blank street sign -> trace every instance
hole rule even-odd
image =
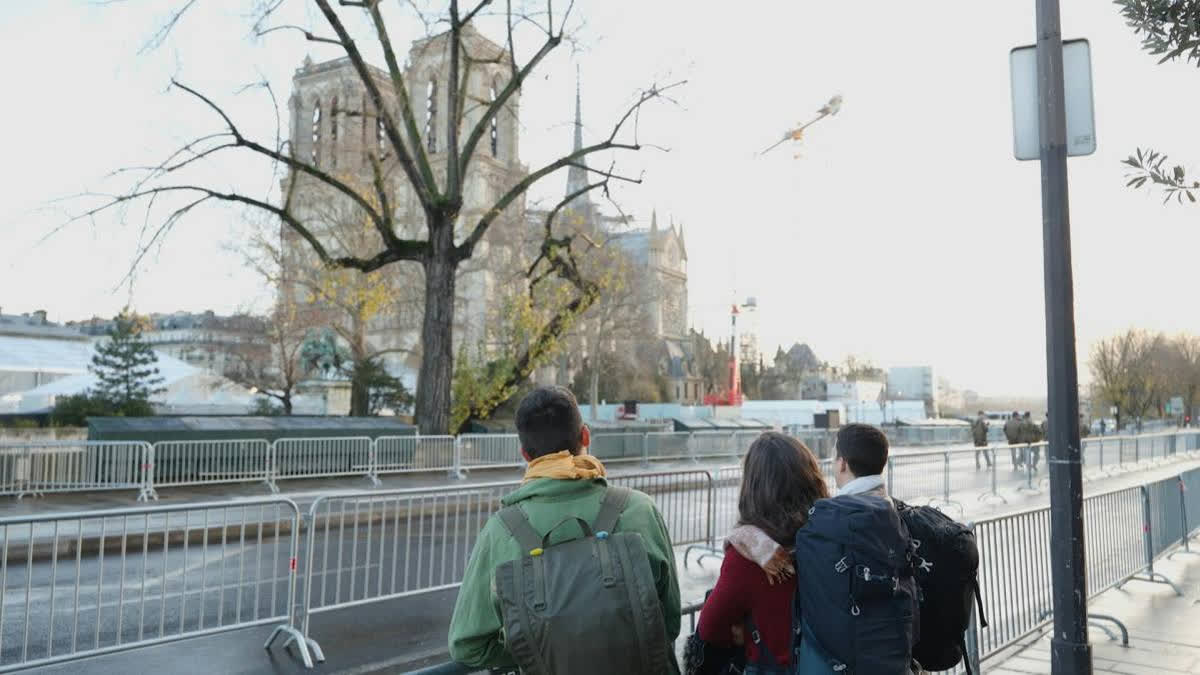
[[[1085,39],[1063,41],[1064,90],[1068,157],[1093,154],[1096,149],[1096,141],[1089,42]],[[1037,92],[1037,62],[1035,45],[1014,48],[1010,54],[1014,141],[1014,154],[1017,160],[1036,160],[1040,158],[1040,141]]]

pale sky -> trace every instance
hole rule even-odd
[[[658,106],[642,117],[641,140],[671,148],[623,158],[630,172],[645,171],[645,183],[619,191],[622,207],[648,222],[650,209],[684,226],[689,256],[690,322],[711,334],[726,335],[731,300],[758,297],[760,342],[770,357],[776,345],[805,340],[827,361],[855,354],[883,365],[932,364],[957,386],[991,394],[1045,394],[1044,329],[1038,163],[1013,160],[1008,52],[1034,40],[1033,1],[821,2],[686,3],[675,1],[577,1],[579,50],[564,46],[527,85],[522,97],[522,160],[534,169],[569,149],[576,66],[582,71],[585,133],[599,137],[639,87],[687,78],[675,105]],[[249,41],[244,0],[207,1],[159,51],[137,53],[166,14],[164,0],[133,0],[101,7],[75,0],[0,3],[0,54],[8,94],[0,108],[5,160],[0,193],[0,307],[6,314],[46,309],[55,322],[114,313],[129,300],[142,312],[262,307],[268,294],[231,249],[245,233],[241,212],[217,208],[194,213],[140,266],[133,288],[117,288],[136,252],[141,212],[75,224],[42,241],[65,218],[57,197],[121,184],[103,180],[113,168],[156,162],[182,140],[218,129],[217,121],[181,93],[163,93],[172,74],[220,99],[242,125],[267,141],[275,129],[271,101],[259,90],[236,94],[241,85],[266,77],[283,107],[294,70],[308,52],[318,61],[337,57],[336,49],[284,34]],[[1184,65],[1155,65],[1109,1],[1063,0],[1064,37],[1091,40],[1098,144],[1096,155],[1070,159],[1076,313],[1082,378],[1090,344],[1127,326],[1200,333],[1200,318],[1190,310],[1196,287],[1192,262],[1200,248],[1200,207],[1163,206],[1154,194],[1126,190],[1119,161],[1141,144],[1163,149],[1193,169],[1200,163],[1200,71]],[[267,195],[274,185],[268,166],[231,159],[210,169],[215,184]],[[840,115],[815,125],[800,146],[788,144],[761,158],[754,155],[837,93],[846,99]],[[397,45],[420,36],[420,24],[397,21],[391,35]],[[562,193],[566,173],[543,182],[533,195],[550,199]],[[296,22],[312,18],[313,8],[297,0]]]

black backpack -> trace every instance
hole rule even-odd
[[[916,549],[914,561],[915,577],[921,589],[921,637],[913,649],[913,658],[929,671],[949,670],[964,660],[968,674],[972,673],[970,660],[966,658],[965,632],[969,626],[973,604],[978,604],[980,627],[987,627],[978,582],[979,553],[972,531],[934,508],[927,506],[913,507],[896,500],[896,506]]]
[[[909,672],[912,648],[920,634],[917,586],[913,578],[912,546],[909,535],[895,508],[887,499],[870,496],[841,496],[816,500],[805,526],[797,530],[795,551],[797,584],[792,625],[800,627],[800,638],[794,662],[797,672],[823,672],[844,675],[892,675]]]

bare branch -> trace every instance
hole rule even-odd
[[[163,44],[173,30],[183,17],[197,2],[197,0],[189,0],[180,8],[171,13],[167,20],[143,46],[139,49],[138,54],[142,55],[155,50]]]
[[[407,86],[394,49],[391,43],[386,24],[378,7],[378,2],[372,2],[369,11],[376,32],[377,38],[383,51],[393,89],[399,99],[401,113],[412,150],[420,170],[426,181],[430,192],[435,197],[438,193],[438,187],[414,116]]]
[[[583,148],[557,160],[529,174],[506,192],[477,222],[471,233],[456,249],[458,259],[463,260],[472,256],[474,248],[482,238],[488,228],[501,212],[539,180],[563,167],[568,166],[593,153],[613,149],[639,150],[641,146],[636,143],[620,143],[615,140],[629,120],[640,108],[653,99],[660,97],[661,93],[683,85],[687,81],[680,81],[660,88],[656,86],[640,93],[639,97],[622,116],[614,126],[607,140]]]
[[[433,205],[436,187],[427,183],[423,174],[419,171],[399,134],[394,120],[388,111],[389,107],[370,72],[369,68],[364,58],[342,22],[327,0],[314,0],[327,21],[337,34],[361,81],[370,96],[379,119],[383,121],[385,132],[397,155],[397,159],[423,206],[428,209]]]
[[[286,165],[292,169],[309,175],[349,197],[379,226],[383,226],[383,217],[355,189],[318,168],[284,153],[266,147],[245,137],[223,110],[203,94],[173,79],[171,83],[198,98],[219,114],[229,128],[229,133],[235,138],[235,147],[242,147]],[[169,171],[160,171],[157,175],[165,175]]]
[[[280,25],[271,28],[255,31],[256,37],[261,37],[273,32],[281,30],[294,30],[303,34],[308,41],[332,44],[341,46],[342,44],[339,40],[315,35],[310,31],[299,26],[291,25]]]
[[[480,11],[490,5],[493,0],[481,0],[477,6],[461,18],[460,25],[466,25],[470,23]]]

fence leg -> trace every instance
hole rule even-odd
[[[958,507],[960,512],[961,517],[964,512],[962,504],[956,501],[950,500],[950,472],[951,466],[950,453],[946,451],[943,455],[943,496],[940,501],[946,506],[954,505]],[[937,501],[936,498],[930,501],[930,505]]]
[[[1192,537],[1187,515],[1186,486],[1181,475],[1177,479],[1179,487],[1180,500],[1179,498],[1182,528],[1182,550],[1177,550],[1168,555],[1168,560],[1177,554],[1191,554],[1195,555],[1200,554],[1200,552],[1194,552],[1190,550],[1190,540]]]
[[[649,440],[648,433],[643,433],[642,440],[642,460],[641,465],[644,469],[649,467]]]
[[[154,471],[155,461],[154,448],[149,444],[144,445],[141,465],[142,481],[138,496],[136,501],[142,502],[152,500],[157,501],[158,498],[154,488]]]
[[[365,477],[371,483],[373,487],[381,487],[381,482],[377,475],[377,462],[376,443],[375,439],[371,439],[368,451],[368,471]]]
[[[1113,616],[1101,614],[1093,614],[1089,613],[1087,617],[1089,625],[1103,630],[1111,639],[1115,640],[1116,636],[1112,632],[1105,624],[1099,622],[1109,622],[1115,625],[1121,633],[1121,641],[1123,647],[1129,647],[1129,636],[1128,631],[1123,622]]]
[[[462,446],[461,437],[455,436],[453,440],[452,460],[451,477],[457,480],[465,479],[466,473],[462,464]]]
[[[277,476],[277,459],[275,442],[272,440],[268,447],[267,456],[267,469],[264,481],[272,494],[278,494],[279,491],[276,480]]]
[[[888,494],[894,494],[894,476],[893,463],[889,461],[887,464],[888,475],[887,480],[887,488]]]
[[[1035,492],[1039,490],[1034,486],[1033,481],[1034,470],[1032,461],[1032,446],[1027,444],[1021,451],[1024,461],[1026,473],[1026,481],[1025,485],[1018,486],[1017,491],[1028,491]]]
[[[990,467],[990,491],[982,494],[978,497],[979,502],[992,498],[998,498],[1002,503],[1007,504],[1007,500],[998,491],[997,478],[999,460],[998,453],[993,450],[992,455],[993,462]]]
[[[1143,499],[1143,534],[1146,566],[1143,575],[1136,573],[1118,585],[1119,589],[1130,581],[1141,581],[1168,585],[1175,591],[1176,595],[1181,597],[1184,595],[1180,588],[1168,578],[1154,570],[1153,535],[1152,529],[1151,508],[1149,490],[1145,485],[1140,488]]]

